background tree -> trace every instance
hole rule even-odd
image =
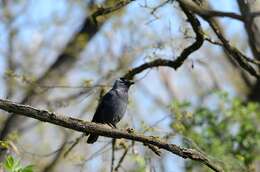
[[[120,123],[119,128],[134,128],[134,132],[156,137],[160,136],[162,140],[195,150],[208,159],[214,166],[227,171],[260,171],[258,164],[260,144],[259,128],[260,112],[259,106],[260,96],[259,54],[260,48],[259,26],[260,4],[258,0],[207,1],[199,0],[168,0],[164,1],[156,0],[107,0],[103,1],[87,0],[70,1],[62,0],[53,2],[44,0],[34,1],[23,1],[1,0],[0,46],[1,54],[0,62],[1,84],[0,94],[2,98],[43,109],[85,120],[90,121],[100,97],[109,89],[114,80],[121,76],[134,79],[136,83],[129,93],[130,99],[128,113]],[[103,137],[100,141],[91,146],[86,144],[84,136],[80,133],[47,123],[43,123],[18,114],[1,112],[0,121],[1,161],[7,160],[9,153],[24,163],[35,164],[36,171],[113,171],[210,171],[211,169],[194,160],[184,160],[162,151],[159,158],[155,153],[159,150],[151,145],[145,146],[131,140],[120,139],[111,147],[111,139]]]

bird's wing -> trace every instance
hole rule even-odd
[[[103,123],[104,123],[104,115],[105,113],[109,113],[108,111],[110,110],[109,103],[111,103],[111,102],[113,98],[113,94],[111,89],[110,91],[103,96],[102,99],[99,104],[93,117],[92,122]]]

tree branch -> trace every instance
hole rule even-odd
[[[203,17],[209,17],[207,18],[218,17],[226,17],[231,18],[244,22],[246,20],[245,17],[239,14],[232,12],[226,12],[215,10],[210,10],[204,7],[196,5],[190,1],[185,0],[181,0],[181,1],[190,11],[199,15]],[[248,15],[248,16],[251,20],[252,19],[260,16],[260,12],[253,12]]]
[[[124,148],[124,152],[118,162],[117,166],[116,166],[114,171],[117,172],[118,170],[121,166],[128,152],[129,148],[129,146],[125,146]]]
[[[116,129],[109,128],[103,125],[81,120],[76,118],[64,116],[62,115],[58,115],[52,112],[48,112],[47,110],[42,110],[26,105],[18,104],[11,101],[7,100],[0,99],[0,109],[8,112],[13,113],[46,122],[53,124],[76,131],[84,133],[97,134],[102,136],[120,139],[121,138],[137,141],[146,144],[150,144],[164,150],[168,151],[185,159],[188,158],[193,160],[198,161],[204,164],[213,170],[217,172],[223,171],[217,165],[212,162],[203,154],[195,150],[191,149],[183,148],[173,144],[168,143],[156,137],[152,136],[146,136],[133,132]]]
[[[223,47],[234,60],[235,61],[246,71],[256,78],[259,79],[260,77],[260,73],[255,70],[253,66],[252,66],[249,64],[253,62],[256,64],[260,63],[257,61],[252,60],[241,52],[235,47],[231,45],[221,32],[215,20],[209,16],[201,14],[198,10],[194,10],[192,11],[202,17],[205,21],[207,21],[214,32],[223,45]],[[180,3],[186,7],[186,8],[191,9],[191,7],[190,6],[198,8],[202,8],[200,7],[199,7],[194,3],[190,1],[189,2],[185,0],[179,0]]]
[[[128,71],[124,76],[125,78],[132,79],[136,74],[140,73],[145,70],[149,68],[157,67],[161,66],[165,66],[170,67],[175,69],[175,70],[179,68],[188,57],[190,54],[199,49],[202,45],[204,41],[204,34],[199,21],[196,17],[196,16],[191,13],[182,3],[183,2],[179,1],[181,9],[182,9],[186,16],[188,21],[191,25],[192,29],[193,29],[196,36],[195,38],[195,42],[190,45],[184,49],[180,55],[174,60],[162,59],[160,58],[147,63],[145,63]]]
[[[249,17],[253,15],[250,8],[250,3],[246,3],[245,0],[238,0],[237,2],[241,13],[244,18],[245,18],[244,25],[245,29],[247,33],[248,39],[249,44],[255,59],[256,59],[260,60],[260,53],[259,46],[260,42],[259,35],[258,37],[260,31],[259,30],[256,22]]]
[[[260,79],[260,75],[250,64],[251,60],[249,61],[250,58],[245,55],[241,52],[235,47],[232,46],[229,42],[222,34],[219,29],[215,21],[208,18],[205,18],[205,19],[209,24],[217,36],[223,44],[223,46],[225,49],[229,54],[240,66],[241,67],[249,73],[256,78]],[[258,63],[257,60],[256,63]]]

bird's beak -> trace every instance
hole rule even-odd
[[[134,81],[128,81],[129,86],[133,85],[134,83]]]
[[[129,80],[122,77],[120,79],[126,83],[129,87],[134,84],[134,81],[133,80]]]

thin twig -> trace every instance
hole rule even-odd
[[[123,162],[123,161],[125,158],[128,152],[129,148],[129,146],[125,147],[124,153],[122,155],[119,161],[118,162],[117,166],[115,168],[115,172],[119,171],[118,170],[121,166]]]
[[[98,150],[92,154],[92,155],[85,159],[85,163],[86,162],[93,159],[94,158],[107,151],[111,149],[109,147],[109,149],[104,151],[104,149],[105,149],[112,143],[110,142],[109,142],[103,146]]]
[[[116,140],[114,137],[112,140],[112,150],[111,155],[112,153],[111,157],[112,155],[111,160],[111,172],[115,171],[114,170],[114,166],[115,156],[115,148]]]
[[[83,134],[77,138],[76,139],[72,145],[71,144],[71,148],[70,146],[69,148],[64,154],[64,158],[68,157],[67,156],[71,151],[79,142],[84,136],[85,138],[85,134]]]

